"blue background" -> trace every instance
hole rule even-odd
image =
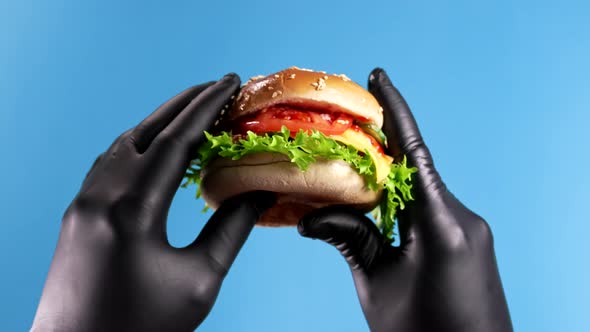
[[[56,243],[61,215],[78,189],[88,167],[119,133],[139,122],[158,105],[187,86],[217,78],[232,70],[245,78],[295,65],[346,74],[363,85],[373,66],[384,66],[411,106],[445,182],[465,204],[486,218],[494,231],[498,261],[515,328],[519,331],[588,331],[590,269],[588,263],[590,225],[587,214],[590,181],[587,175],[590,111],[590,4],[586,1],[403,1],[323,2],[307,1],[209,2],[187,1],[163,2],[81,1],[0,1],[0,265],[0,307],[4,332],[29,329]],[[280,229],[256,229],[227,277],[215,307],[202,326],[202,331],[361,331],[367,329],[346,264],[336,250],[323,243],[300,238],[294,228]],[[180,190],[172,205],[169,226],[170,242],[179,247],[192,241],[208,216],[200,215],[201,203],[193,200],[193,190]]]

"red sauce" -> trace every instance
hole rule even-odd
[[[342,133],[351,127],[354,121],[353,117],[345,113],[323,112],[284,105],[276,105],[264,109],[252,115],[238,119],[234,130],[239,133],[243,133],[250,131],[260,134],[271,132],[279,132],[283,126],[286,126],[294,136],[300,129],[309,132],[313,130],[319,131],[327,135],[337,135]]]

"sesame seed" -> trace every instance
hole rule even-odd
[[[266,76],[260,75],[256,75],[258,76],[254,76],[250,77],[246,84],[250,83],[257,80],[264,78]]]
[[[216,126],[219,124],[219,120],[216,120],[214,124]]]
[[[267,90],[274,90],[274,87],[270,86],[266,87],[269,89]]]
[[[274,93],[273,91],[272,98],[275,98],[281,95],[282,95],[282,91],[275,91]]]
[[[317,91],[324,89],[326,85],[325,80],[323,78],[319,78],[318,81],[311,84],[315,89]]]
[[[290,74],[287,79],[294,79],[296,76],[296,74],[294,73],[292,74]]]
[[[342,80],[347,81],[351,81],[350,77],[349,79],[345,74],[336,75],[342,79]]]
[[[277,74],[274,75],[275,78],[279,78],[280,76]]]

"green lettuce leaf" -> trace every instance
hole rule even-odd
[[[284,126],[280,133],[268,133],[261,136],[249,131],[244,138],[234,141],[231,133],[223,132],[215,136],[205,131],[206,140],[198,149],[197,158],[192,161],[185,175],[185,181],[181,187],[187,187],[192,184],[199,186],[201,169],[205,167],[215,158],[222,157],[237,160],[249,154],[265,152],[272,153],[279,153],[285,155],[304,172],[310,165],[319,159],[336,160],[343,160],[349,163],[360,175],[364,177],[368,186],[372,190],[378,190],[381,186],[385,191],[381,202],[372,212],[378,227],[384,236],[391,242],[394,238],[394,229],[397,210],[405,208],[405,203],[413,199],[411,192],[411,175],[416,172],[416,168],[407,168],[405,157],[402,162],[392,164],[387,178],[378,184],[375,175],[375,165],[366,151],[359,151],[353,147],[342,144],[317,131],[310,133],[301,130],[292,139],[288,129]],[[197,190],[196,198],[200,198],[200,186]]]

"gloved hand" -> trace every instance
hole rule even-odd
[[[214,303],[223,279],[259,216],[268,207],[274,204],[274,194],[260,192],[247,194],[229,199],[219,208],[194,242],[185,248],[174,248],[168,243],[166,235],[166,219],[171,202],[197,147],[203,141],[203,131],[212,127],[220,111],[239,87],[240,78],[232,74],[216,82],[190,88],[171,99],[138,125],[120,136],[105,153],[97,159],[63,218],[60,236],[32,329],[34,331],[192,331],[204,320]]]
[[[399,214],[400,247],[394,247],[386,243],[375,225],[362,214],[348,209],[335,207],[319,210],[303,218],[298,225],[299,232],[306,237],[321,239],[335,246],[348,261],[363,311],[372,331],[451,331],[455,332],[512,331],[511,322],[496,262],[491,231],[487,223],[479,216],[467,208],[449,192],[435,169],[431,155],[422,138],[408,106],[383,70],[375,69],[369,77],[369,89],[384,108],[384,130],[388,138],[389,154],[395,157],[407,156],[409,165],[417,167],[418,171],[413,177],[413,193],[415,200],[409,203]]]

